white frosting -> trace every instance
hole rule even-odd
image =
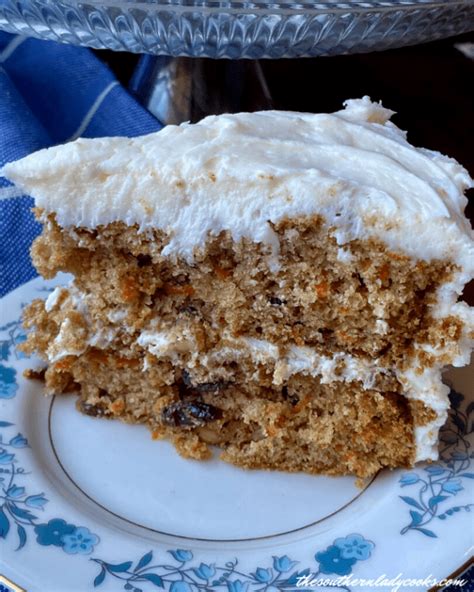
[[[388,333],[389,327],[388,323],[384,320],[380,319],[377,319],[375,323],[375,333],[381,335],[385,335]]]
[[[78,347],[74,347],[76,340],[71,338],[75,333],[72,329],[71,319],[67,318],[61,323],[59,331],[56,337],[48,346],[46,353],[49,362],[54,363],[65,357],[70,355],[74,356],[78,356],[84,352],[88,347],[82,338],[80,342],[82,346]]]
[[[190,368],[199,361],[204,365],[221,363],[226,359],[236,360],[250,356],[256,364],[270,364],[274,365],[273,380],[274,385],[280,385],[293,375],[298,373],[321,378],[322,385],[340,381],[348,382],[360,381],[365,389],[371,388],[375,381],[376,374],[385,372],[378,365],[377,360],[368,361],[356,358],[344,352],[338,352],[330,356],[319,355],[314,349],[307,347],[292,346],[282,355],[278,346],[268,341],[249,337],[233,338],[229,336],[224,337],[225,345],[203,354],[198,351],[194,338],[186,333],[174,331],[156,331],[150,330],[141,332],[136,343],[158,358],[176,359],[180,354],[187,353],[192,355],[187,364]]]
[[[192,262],[194,248],[204,245],[208,235],[228,230],[235,240],[246,237],[269,246],[274,256],[272,263],[276,267],[279,243],[270,223],[289,217],[322,214],[341,245],[355,238],[379,237],[391,247],[427,260],[438,257],[456,260],[471,274],[474,267],[474,250],[471,231],[463,213],[466,201],[463,191],[473,183],[466,170],[455,161],[436,152],[415,148],[408,143],[403,132],[389,121],[393,112],[365,98],[347,101],[345,109],[330,115],[271,111],[207,117],[199,123],[165,127],[161,132],[137,138],[80,139],[68,144],[40,151],[4,167],[3,174],[36,199],[36,204],[47,212],[55,212],[59,225],[94,227],[116,221],[139,225],[141,229],[158,228],[169,234],[169,241],[162,252],[166,256],[181,256]]]
[[[71,320],[67,315],[61,322],[58,333],[55,338],[48,346],[45,352],[50,363],[55,363],[67,356],[78,356],[82,354],[90,347],[105,348],[112,343],[118,333],[118,329],[103,326],[97,323],[93,323],[87,304],[87,296],[78,289],[72,283],[66,287],[56,287],[45,301],[45,312],[51,312],[56,308],[62,309],[71,307],[82,314],[87,328],[79,327],[73,327]],[[60,299],[64,293],[64,300]]]
[[[47,313],[52,312],[57,305],[58,305],[61,294],[62,293],[64,289],[62,286],[58,286],[51,292],[45,302],[45,309]]]
[[[125,320],[128,316],[128,311],[124,309],[116,309],[107,313],[107,317],[110,322],[113,323],[119,323]]]
[[[343,263],[350,263],[353,257],[352,256],[352,252],[351,254],[350,250],[339,247],[337,253],[337,260]]]
[[[437,415],[433,421],[424,426],[416,426],[415,431],[416,453],[415,462],[423,460],[434,460],[438,459],[438,437],[439,429],[443,426],[447,419],[448,409],[450,405],[448,396],[449,392],[449,388],[442,383],[440,368],[432,368],[424,370],[422,373],[417,372],[416,368],[411,368],[402,373],[397,376],[404,388],[404,395],[409,398],[422,401],[428,407],[434,410]]]
[[[195,340],[192,334],[187,334],[183,332],[173,332],[155,331],[151,330],[149,331],[142,331],[137,340],[137,344],[146,349],[153,355],[158,358],[165,357],[175,358],[180,354],[194,351],[197,356],[198,352]]]
[[[275,363],[273,378],[274,384],[281,385],[293,375],[297,373],[319,377],[322,384],[327,384],[340,381],[348,382],[355,381],[361,381],[364,389],[368,389],[373,386],[376,374],[383,371],[378,367],[377,360],[369,361],[361,360],[343,352],[337,352],[331,356],[320,355],[311,347],[290,346],[285,355],[281,356],[278,347],[264,340],[243,337],[236,340],[238,346],[244,346],[244,353],[247,349],[255,361],[265,363],[270,360]]]

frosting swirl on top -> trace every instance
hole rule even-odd
[[[467,202],[464,191],[473,184],[468,172],[454,160],[436,152],[410,146],[403,131],[390,122],[393,112],[365,98],[346,102],[343,110],[330,114],[314,114],[276,111],[210,116],[198,123],[167,127],[156,133],[136,138],[80,139],[65,145],[42,150],[4,167],[3,174],[36,200],[37,206],[55,214],[59,225],[93,227],[117,221],[164,230],[170,238],[162,254],[192,260],[194,248],[205,245],[207,236],[227,229],[236,241],[244,237],[268,244],[277,258],[279,243],[271,224],[285,218],[321,214],[333,230],[340,245],[356,238],[377,237],[393,248],[422,259],[449,258],[472,272],[474,265],[473,234],[463,212]]]

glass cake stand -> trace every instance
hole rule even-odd
[[[325,0],[277,1],[261,0],[0,0],[0,29],[18,34],[91,47],[150,54],[142,58],[131,86],[139,100],[164,123],[177,123],[187,120],[195,121],[207,114],[250,109],[241,97],[242,89],[236,88],[245,77],[252,89],[250,110],[272,108],[272,103],[258,59],[323,56],[380,50],[428,41],[474,30],[474,0]],[[230,58],[219,62],[190,58]],[[251,58],[245,65],[239,58]]]
[[[378,50],[421,42],[465,32],[474,29],[474,0],[371,0],[321,1],[307,0],[280,2],[253,0],[0,0],[0,29],[19,34],[93,47],[159,55],[222,58],[273,58],[329,55]]]

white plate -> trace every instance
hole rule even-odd
[[[316,579],[338,580],[337,590],[372,590],[369,584],[358,585],[356,580],[384,578],[444,579],[468,559],[473,540],[474,478],[472,443],[474,403],[469,404],[473,368],[453,370],[445,378],[452,387],[453,412],[443,435],[441,462],[410,470],[384,471],[360,490],[353,479],[241,470],[215,460],[206,463],[181,459],[168,443],[152,441],[146,428],[84,417],[74,409],[74,396],[43,398],[40,383],[23,379],[22,371],[39,363],[16,352],[15,345],[26,337],[20,323],[21,307],[36,297],[43,297],[60,279],[50,283],[37,278],[0,300],[0,536],[0,574],[28,592],[85,592],[89,590],[147,592],[161,589],[172,592],[270,592],[295,590],[297,577],[309,574]],[[426,590],[435,582],[428,580],[417,586],[399,589]],[[16,589],[0,580],[0,591]],[[391,590],[395,586],[381,584],[374,589]]]

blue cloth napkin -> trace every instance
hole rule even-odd
[[[0,32],[0,167],[7,162],[18,159],[36,150],[65,142],[77,137],[124,136],[135,136],[159,130],[162,125],[120,85],[110,70],[88,49],[14,36]],[[31,214],[32,198],[20,196],[7,180],[0,176],[0,297],[37,275],[29,259],[29,249],[32,241],[42,229]]]

